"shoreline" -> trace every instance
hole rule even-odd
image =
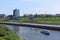
[[[21,37],[20,35],[20,40],[25,40]]]

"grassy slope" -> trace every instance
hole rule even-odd
[[[35,18],[35,21],[44,23],[55,24],[60,24],[60,17],[56,17],[54,18]]]
[[[38,17],[40,18],[32,18],[37,22],[39,22],[52,24],[60,24],[60,17],[48,17],[44,18]],[[8,21],[15,22],[20,22],[29,21],[33,21],[28,17],[24,17],[26,18],[19,18],[19,20],[10,20]],[[0,20],[6,20],[8,18],[0,18]]]
[[[0,40],[20,40],[20,37],[14,32],[10,30],[4,25],[0,24]]]
[[[55,24],[60,24],[60,17],[49,17],[43,18],[39,17],[41,18],[33,18],[33,20],[36,20],[34,21],[44,23]],[[32,19],[26,18],[20,18],[19,21],[21,22],[26,21],[30,21]]]
[[[20,18],[17,20],[10,20],[8,21],[15,22],[20,22],[29,21],[31,20],[27,17],[25,18]]]
[[[6,18],[0,18],[0,21],[2,21],[6,20]]]

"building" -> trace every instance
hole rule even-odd
[[[14,9],[13,12],[13,19],[18,19],[20,16],[19,9]]]
[[[59,13],[55,15],[60,17],[60,14]]]
[[[0,18],[1,18],[5,17],[5,14],[0,14]]]

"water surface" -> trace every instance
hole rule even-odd
[[[8,25],[9,28],[16,31],[16,33],[20,36],[24,38],[24,40],[60,40],[60,32],[58,31],[48,30],[46,31],[49,31],[50,35],[47,35],[40,33],[40,31],[45,30],[47,29],[43,29],[33,28],[26,27],[18,26],[20,27],[16,26],[12,26]]]

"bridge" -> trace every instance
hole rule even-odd
[[[59,30],[60,32],[60,25],[56,25],[48,24],[44,24],[34,23],[30,23],[18,22],[0,22],[0,24],[12,25],[19,26],[29,27],[38,28],[48,29],[53,30]]]

